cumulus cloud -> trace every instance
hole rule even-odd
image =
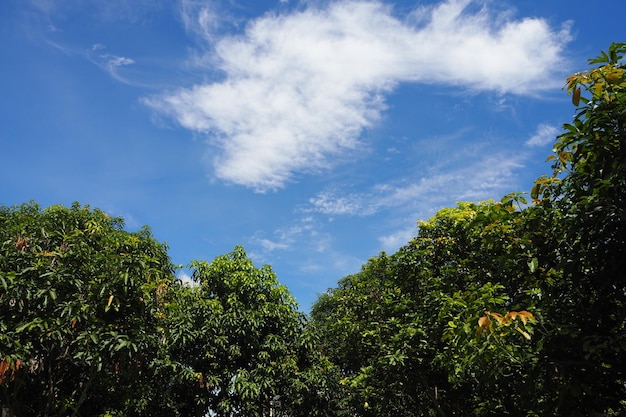
[[[486,6],[475,12],[471,0],[450,0],[431,7],[422,7],[403,17],[395,16],[392,7],[378,1],[335,1],[321,8],[312,7],[297,11],[265,15],[249,23],[243,34],[216,36],[214,15],[209,9],[193,7],[197,2],[186,0],[185,25],[201,34],[212,50],[208,71],[220,70],[224,77],[147,99],[146,103],[173,118],[185,128],[208,135],[212,149],[217,150],[212,160],[214,173],[219,178],[263,191],[281,188],[294,179],[295,174],[317,172],[332,166],[333,158],[355,148],[363,130],[376,124],[385,109],[385,95],[402,82],[431,83],[456,86],[464,90],[520,94],[533,94],[558,85],[558,65],[563,62],[562,51],[569,38],[569,27],[553,28],[545,20],[536,18],[513,19],[502,13],[490,13]]]
[[[531,147],[542,146],[546,145],[551,144],[555,141],[556,137],[560,132],[560,130],[558,127],[548,124],[539,124],[534,134],[526,141],[526,145]]]

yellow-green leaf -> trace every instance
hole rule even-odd
[[[522,334],[527,340],[530,340],[531,338],[530,334],[523,330],[518,327],[518,328],[515,329]]]

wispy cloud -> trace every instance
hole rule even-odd
[[[294,174],[317,172],[333,165],[333,157],[354,148],[363,130],[376,124],[385,108],[385,96],[400,82],[434,83],[457,86],[464,90],[531,95],[558,85],[558,65],[563,62],[562,51],[569,39],[569,27],[553,28],[544,20],[536,18],[513,19],[502,13],[490,13],[486,6],[475,12],[470,0],[450,0],[432,7],[422,7],[401,18],[394,16],[392,7],[377,1],[336,1],[323,8],[314,8],[283,14],[268,14],[250,23],[243,34],[215,39],[215,16],[206,8],[188,7],[185,24],[210,38],[214,46],[209,62],[223,72],[223,78],[147,99],[146,104],[173,117],[185,128],[210,135],[210,144],[218,150],[212,162],[215,175],[222,179],[263,191],[281,188],[294,179]],[[198,13],[193,20],[189,12],[194,10]]]
[[[375,185],[368,190],[360,193],[325,190],[309,200],[309,204],[302,208],[302,212],[323,214],[329,216],[367,216],[386,210],[401,208],[406,211],[430,211],[452,201],[478,201],[497,197],[514,186],[517,177],[516,171],[524,167],[523,155],[514,155],[498,151],[479,158],[469,159],[461,163],[457,160],[445,167],[439,167],[429,175],[402,179],[405,185],[392,183]],[[463,150],[457,151],[462,154]]]
[[[378,209],[377,204],[370,201],[364,194],[354,193],[338,197],[331,192],[327,191],[323,191],[314,197],[309,199],[310,207],[304,209],[304,211],[313,212],[334,216],[335,215],[347,215],[366,216],[375,213]]]
[[[338,246],[336,232],[328,225],[332,224],[313,215],[295,213],[296,217],[290,225],[271,231],[258,231],[249,241],[249,255],[255,262],[264,263],[281,259],[283,263],[288,265],[285,274],[300,278],[298,285],[317,291],[321,288],[333,286],[337,279],[355,271],[367,260],[368,254],[360,258]]]
[[[84,0],[80,2],[73,2],[53,0],[25,0],[33,9],[50,18],[61,18],[62,21],[70,14],[80,12],[85,12],[88,16],[97,18],[101,21],[128,21],[132,22],[140,20],[154,12],[163,8],[167,3],[162,0],[135,0],[131,1],[123,0],[109,0],[105,1],[97,0]]]
[[[202,39],[211,43],[215,40],[219,29],[224,24],[225,18],[222,11],[218,11],[216,3],[211,1],[201,0],[181,0],[180,7],[180,14],[187,33],[198,36]]]
[[[336,243],[343,238],[337,233],[346,233],[346,218],[357,218],[367,216],[377,216],[378,247],[371,250],[384,250],[392,254],[417,234],[417,220],[430,218],[437,209],[453,205],[457,201],[478,201],[492,198],[496,199],[515,188],[517,179],[517,171],[523,167],[524,156],[498,152],[479,158],[474,158],[465,164],[457,164],[457,169],[438,169],[430,175],[403,180],[402,184],[395,183],[377,184],[362,192],[337,189],[323,191],[309,201],[307,205],[295,210],[293,224],[268,232],[260,231],[248,241],[253,249],[250,254],[257,262],[266,262],[284,255],[289,256],[297,248],[307,256],[299,260],[297,268],[303,273],[319,272],[330,268],[334,274],[346,274],[356,271],[372,252],[360,259],[351,258],[348,264],[341,264],[341,256],[348,256]]]
[[[305,242],[309,242],[308,247],[316,252],[323,252],[326,247],[325,243],[327,239],[321,235],[317,227],[313,218],[309,216],[304,216],[297,220],[297,222],[291,226],[279,228],[273,232],[271,238],[266,237],[260,233],[251,238],[251,243],[260,248],[260,252],[256,254],[257,257],[264,258],[266,254],[279,250],[291,250],[295,247],[299,247]]]
[[[505,150],[486,151],[486,145],[480,143],[463,145],[465,137],[460,137],[447,145],[447,149],[454,149],[454,156],[426,171],[417,168],[412,172],[406,172],[403,177],[388,182],[373,184],[360,191],[349,186],[343,187],[334,185],[320,192],[294,211],[294,218],[291,224],[272,231],[259,231],[249,242],[254,249],[252,256],[261,262],[276,258],[292,252],[297,248],[306,253],[306,261],[300,259],[299,268],[305,265],[308,272],[324,270],[332,260],[332,254],[344,253],[336,244],[353,230],[361,225],[377,235],[378,247],[368,246],[370,251],[384,250],[393,253],[417,234],[417,220],[429,218],[436,211],[443,207],[452,206],[458,201],[479,201],[489,199],[497,199],[518,187],[519,176],[532,152],[512,152]],[[339,268],[342,272],[348,273],[357,269],[352,265],[352,269]],[[362,262],[368,258],[365,254]]]
[[[556,137],[561,131],[558,127],[548,124],[539,124],[534,134],[526,141],[526,145],[533,147],[543,146],[554,143]]]
[[[106,46],[96,42],[91,48],[89,52],[85,54],[87,59],[108,73],[113,78],[118,81],[126,84],[130,84],[130,82],[120,74],[119,70],[123,67],[135,64],[135,61],[131,58],[116,55],[105,52]]]
[[[61,44],[47,39],[46,43],[67,56],[80,56],[99,67],[111,77],[116,80],[125,84],[129,84],[138,85],[139,83],[130,81],[119,73],[123,67],[134,65],[136,63],[134,59],[128,57],[112,54],[106,51],[106,46],[99,43],[94,44],[89,48],[85,49]]]
[[[260,245],[264,252],[272,252],[276,250],[286,250],[290,248],[290,244],[279,240],[272,240],[265,238],[256,238],[252,240],[259,245]]]

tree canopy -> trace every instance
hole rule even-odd
[[[296,416],[603,416],[626,415],[626,65],[622,61],[626,44],[612,44],[608,51],[589,61],[592,68],[569,76],[565,87],[576,109],[573,121],[564,125],[550,158],[553,173],[537,178],[529,194],[514,192],[497,201],[465,202],[438,211],[431,219],[419,222],[417,236],[393,254],[382,253],[368,261],[359,272],[345,277],[318,298],[308,318],[269,266],[256,267],[242,247],[209,261],[193,261],[191,284],[177,279],[165,245],[155,239],[148,228],[128,233],[121,219],[79,204],[42,208],[34,203],[0,208],[0,412],[5,416]]]
[[[157,296],[173,283],[172,268],[164,246],[153,239],[147,229],[134,233],[123,232],[121,219],[111,218],[101,211],[75,205],[70,209],[56,206],[42,211],[36,204],[26,204],[16,208],[0,210],[0,240],[1,244],[0,269],[0,379],[3,405],[14,415],[98,415],[117,407],[141,408],[136,399],[141,397],[134,387],[147,388],[145,384],[135,384],[145,378],[159,349],[157,330],[162,302]]]
[[[591,416],[622,415],[626,412],[626,216],[626,69],[622,60],[626,44],[615,44],[589,63],[595,67],[568,77],[566,87],[577,109],[573,122],[564,125],[564,132],[555,139],[552,175],[539,178],[531,190],[529,203],[523,193],[510,193],[499,202],[465,203],[439,211],[432,219],[419,223],[417,237],[391,256],[383,253],[367,262],[359,273],[347,277],[319,298],[312,311],[312,323],[321,333],[325,351],[340,370],[345,391],[342,401],[347,415],[403,416],[500,415],[528,416],[537,415]]]
[[[156,241],[147,228],[132,233],[123,230],[123,221],[77,203],[70,208],[55,206],[43,210],[33,202],[18,207],[0,208],[0,405],[3,415],[16,416],[134,416],[203,416],[211,413],[220,416],[260,416],[280,401],[282,408],[293,413],[304,406],[312,384],[318,385],[312,339],[303,330],[305,319],[286,288],[279,284],[270,266],[256,268],[241,247],[211,262],[199,261],[192,264],[195,285],[184,284],[176,278],[165,245]]]

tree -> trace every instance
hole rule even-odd
[[[120,412],[129,415],[141,411],[150,400],[154,358],[158,356],[160,347],[157,330],[165,297],[174,280],[171,264],[164,245],[157,242],[146,228],[134,233],[124,232],[122,219],[109,217],[104,212],[75,204],[70,208],[55,206],[43,210],[33,202],[17,207],[0,209],[0,407],[11,416],[38,416],[99,415],[109,412]]]
[[[455,208],[443,209],[427,222],[420,222],[417,237],[391,256],[384,254],[367,262],[360,273],[342,279],[337,287],[320,297],[312,310],[313,325],[320,329],[326,350],[342,374],[346,388],[345,410],[351,415],[389,415],[424,416],[475,415],[558,415],[605,416],[626,414],[626,217],[626,67],[621,60],[626,44],[612,44],[607,52],[589,62],[600,66],[568,77],[566,88],[578,110],[573,123],[564,125],[565,133],[557,137],[552,157],[554,174],[537,179],[532,189],[530,206],[522,193],[510,193],[498,203],[461,203]]]
[[[438,341],[429,339],[429,327],[433,322],[432,317],[425,317],[417,306],[417,300],[406,293],[408,283],[397,274],[398,260],[383,253],[366,264],[359,273],[346,277],[340,281],[338,287],[321,296],[312,309],[312,325],[317,327],[320,333],[324,351],[341,372],[341,416],[418,416],[433,407],[428,393],[435,391],[440,381],[432,377],[432,362]]]
[[[323,361],[315,358],[315,339],[304,331],[305,316],[298,311],[295,301],[286,288],[278,283],[276,276],[269,266],[256,267],[239,245],[231,253],[218,257],[213,262],[197,261],[192,263],[194,285],[182,289],[168,311],[167,337],[172,358],[194,373],[185,387],[187,405],[195,403],[195,415],[204,415],[209,412],[219,416],[268,416],[271,408],[273,415],[314,415],[319,412],[323,415],[324,404],[318,401],[326,384],[323,375]]]
[[[557,138],[552,156],[554,173],[552,177],[539,179],[533,190],[533,197],[537,199],[537,209],[549,214],[550,221],[543,222],[543,226],[550,236],[549,244],[556,256],[562,275],[561,279],[542,285],[542,292],[552,298],[545,305],[547,324],[545,339],[545,356],[554,372],[548,379],[559,399],[556,408],[560,414],[581,415],[602,415],[626,412],[626,265],[626,66],[621,60],[626,50],[626,44],[612,44],[607,51],[588,62],[596,67],[568,77],[566,86],[577,112],[572,123],[564,125],[565,132]]]
[[[384,254],[370,260],[359,273],[340,280],[338,287],[321,296],[312,311],[313,325],[319,327],[329,355],[342,372],[346,393],[344,408],[348,415],[377,416],[439,416],[460,415],[471,409],[480,414],[484,398],[497,399],[494,391],[501,391],[518,377],[520,382],[534,359],[531,355],[521,356],[514,364],[510,363],[511,354],[525,352],[533,331],[534,314],[527,312],[529,294],[522,292],[513,296],[531,274],[527,264],[533,257],[526,246],[522,231],[513,228],[519,221],[519,212],[512,210],[512,198],[503,203],[462,203],[456,208],[442,210],[427,222],[421,222],[418,236],[391,256]],[[491,402],[489,407],[500,412],[520,409],[519,398],[504,396]],[[489,310],[493,324],[479,332],[478,320]],[[481,346],[497,341],[502,348],[480,353]],[[492,371],[495,367],[507,370],[505,379]],[[484,362],[491,362],[492,367],[483,367]]]
[[[331,405],[333,367],[318,350],[316,334],[304,329],[306,320],[285,286],[280,285],[269,265],[257,269],[241,247],[211,262],[193,261],[193,286],[176,279],[165,245],[157,242],[147,228],[131,233],[123,230],[123,219],[110,217],[103,212],[74,204],[70,209],[57,205],[43,210],[33,202],[16,207],[0,207],[0,411],[8,416],[207,416],[256,416],[275,415],[304,416],[327,415]]]

